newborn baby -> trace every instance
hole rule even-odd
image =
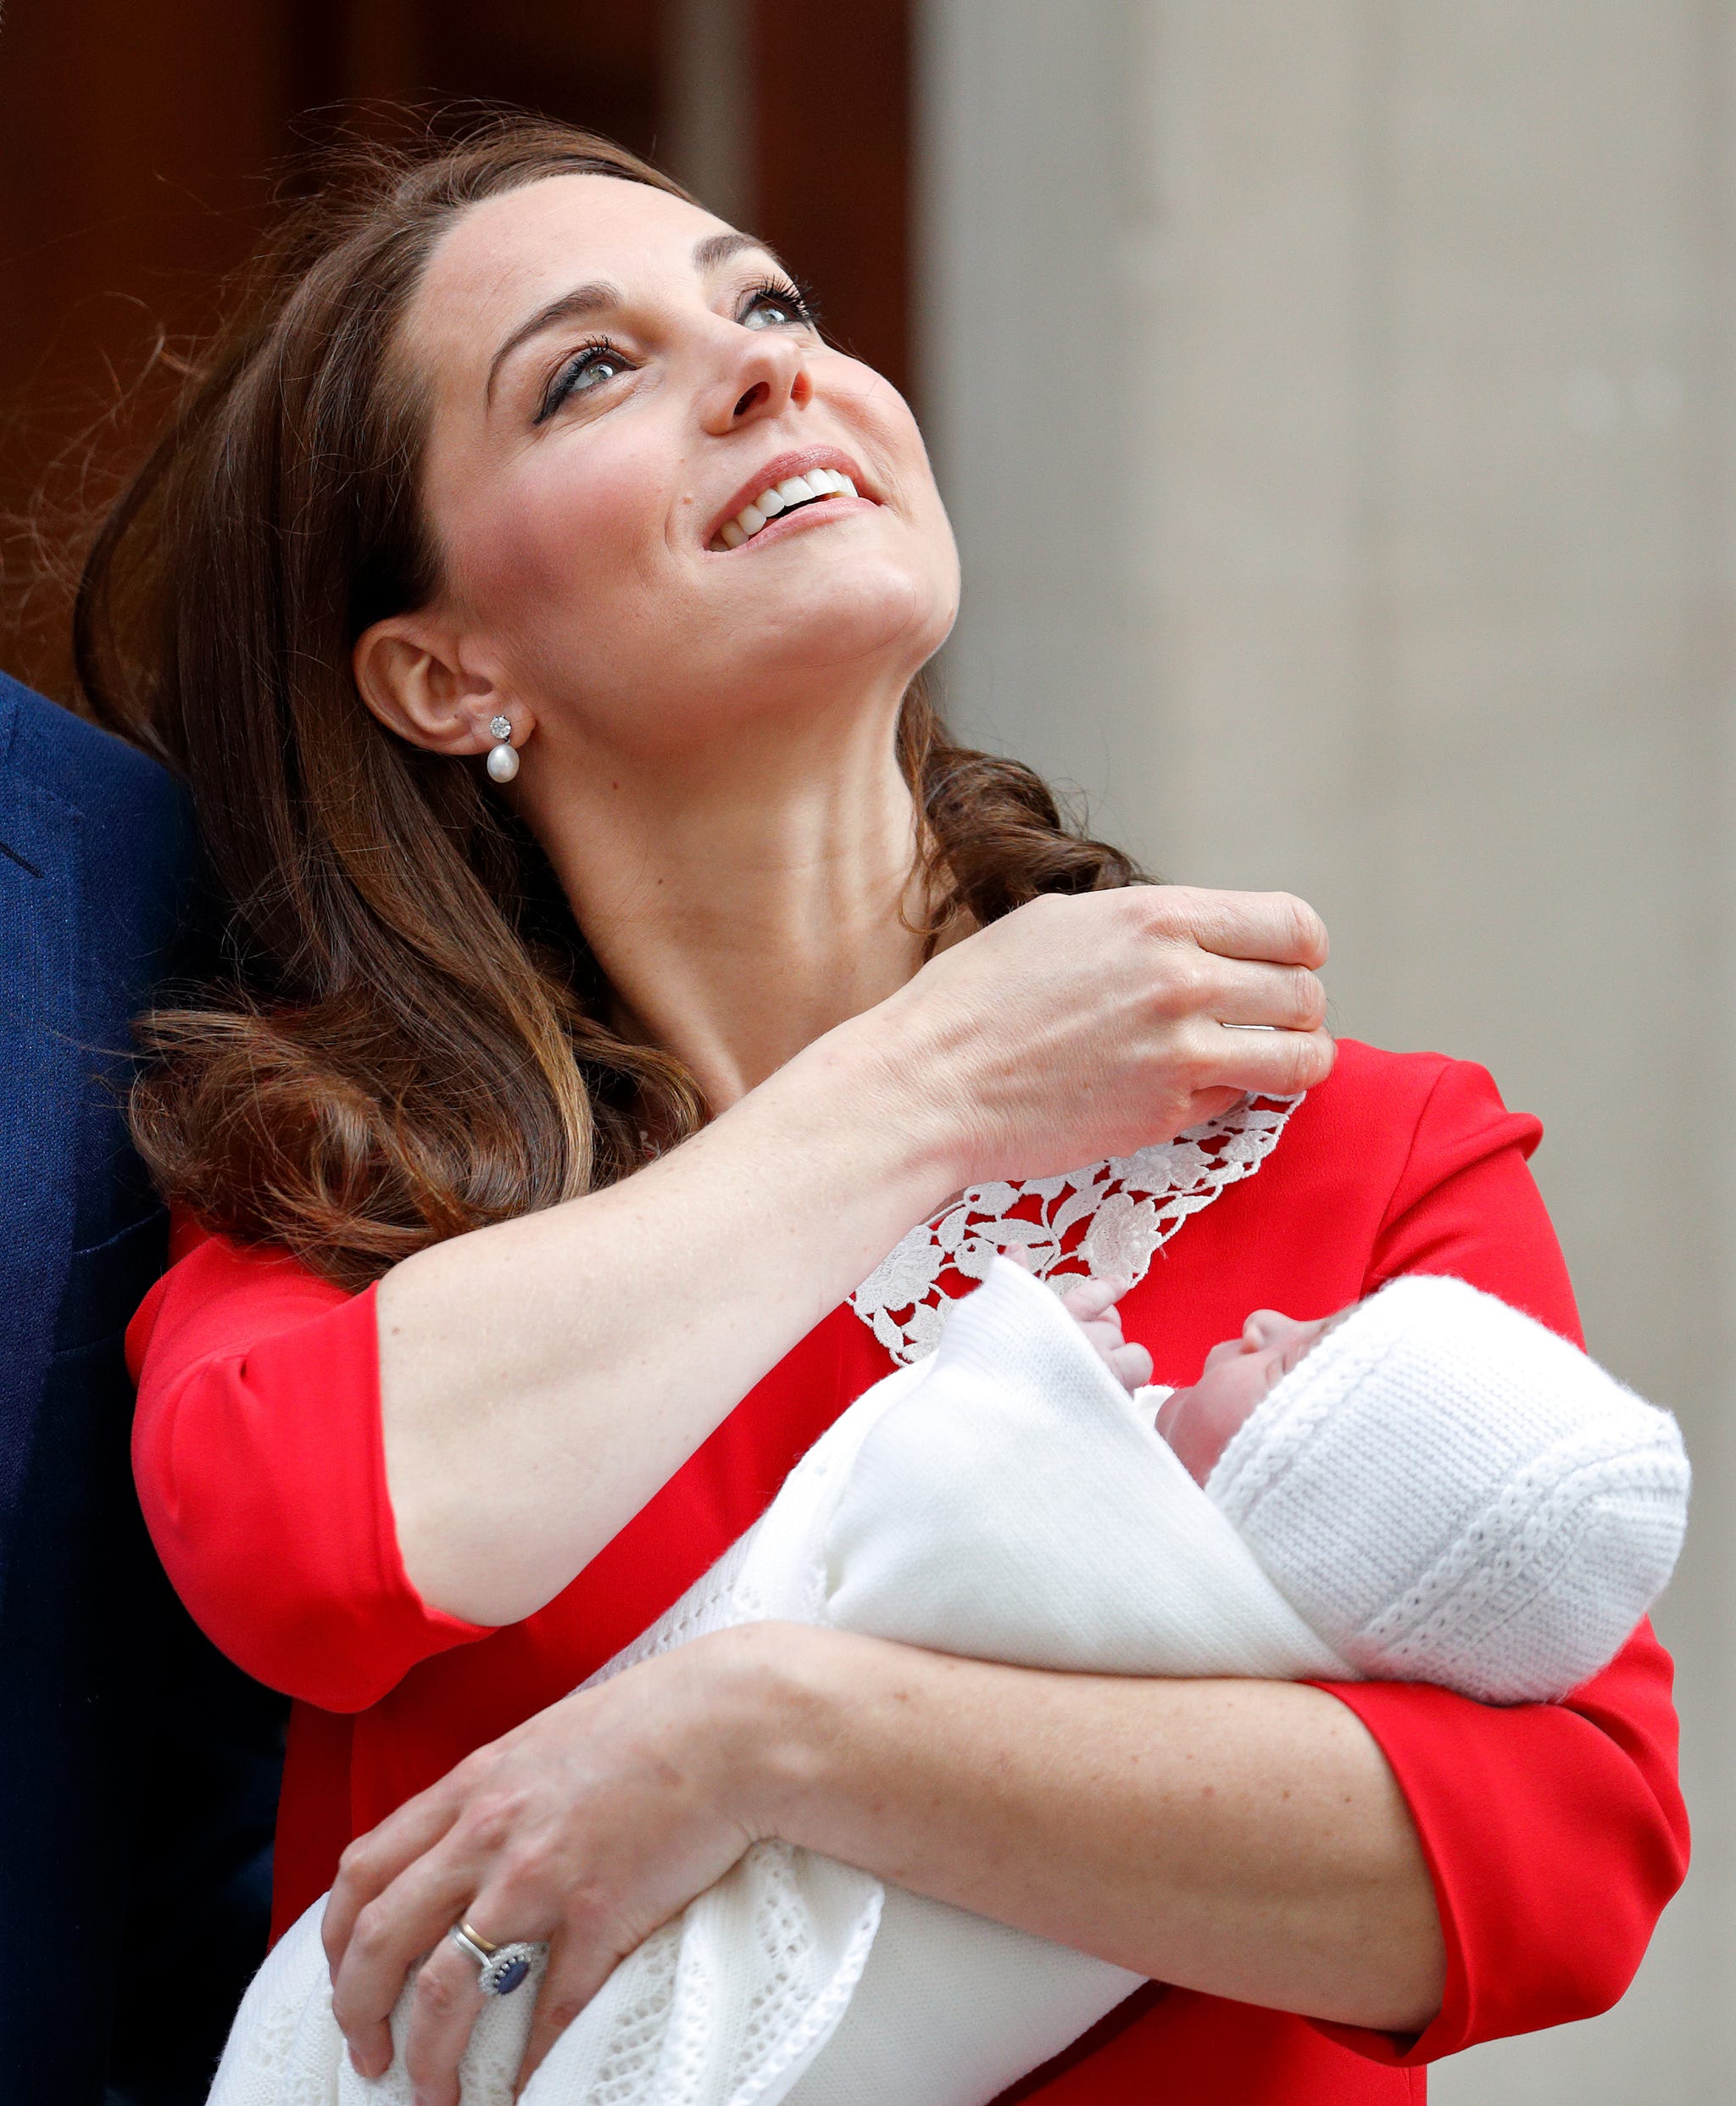
[[[1173,1391],[1137,1388],[1149,1357],[1121,1339],[1116,1283],[1083,1282],[1061,1298],[1109,1368],[1155,1412],[1155,1428],[1310,1626],[1362,1675],[1435,1681],[1488,1702],[1554,1701],[1607,1664],[1669,1579],[1685,1529],[1689,1468],[1675,1424],[1538,1324],[1456,1280],[1418,1276],[1328,1318],[1302,1322],[1268,1309],[1250,1315],[1239,1337],[1213,1347],[1198,1383]]]
[[[876,1384],[801,1460],[761,1520],[670,1613],[593,1680],[715,1630],[758,1619],[808,1622],[1025,1667],[1155,1675],[1425,1680],[1494,1703],[1561,1697],[1613,1656],[1669,1577],[1683,1531],[1689,1471],[1674,1424],[1533,1321],[1455,1279],[1405,1278],[1337,1317],[1306,1323],[1262,1311],[1187,1390],[1137,1389],[1151,1362],[1121,1335],[1113,1284],[1084,1282],[1062,1299],[1004,1260],[954,1310],[933,1356]],[[900,1889],[810,1852],[765,1841],[622,1963],[550,2053],[524,2096],[537,2106],[981,2106],[1067,2046],[1141,1984],[1127,1970]],[[212,2096],[213,2106],[285,2106],[299,2100],[409,2103],[401,2056],[377,2083],[355,2076],[331,2018],[317,1903],[281,1942],[242,2004]],[[465,2106],[509,2106],[533,1997],[522,1991],[485,2007],[462,2069]]]

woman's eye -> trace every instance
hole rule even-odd
[[[752,329],[806,325],[811,318],[805,303],[797,295],[770,288],[754,293],[740,317],[742,326]]]
[[[627,361],[610,346],[598,345],[586,348],[564,364],[554,378],[538,412],[537,422],[548,418],[568,397],[590,392],[632,370]]]

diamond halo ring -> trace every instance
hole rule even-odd
[[[540,1948],[534,1944],[520,1941],[496,1945],[481,1936],[467,1920],[458,1925],[450,1934],[452,1942],[479,1966],[477,1989],[484,1996],[502,1997],[514,1993],[527,1978]]]

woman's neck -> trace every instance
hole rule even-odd
[[[638,756],[527,752],[522,803],[620,1004],[622,1027],[676,1055],[693,1072],[714,1112],[725,1109],[821,1034],[897,991],[921,966],[924,939],[911,928],[925,905],[915,876],[915,815],[893,748],[894,711],[881,707],[825,711],[752,735],[739,730],[701,750]]]

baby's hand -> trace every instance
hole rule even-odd
[[[1126,1342],[1116,1304],[1127,1290],[1128,1283],[1116,1280],[1084,1279],[1066,1290],[1061,1297],[1063,1307],[1078,1321],[1088,1340],[1130,1394],[1152,1380],[1153,1364],[1150,1354],[1142,1345]]]

